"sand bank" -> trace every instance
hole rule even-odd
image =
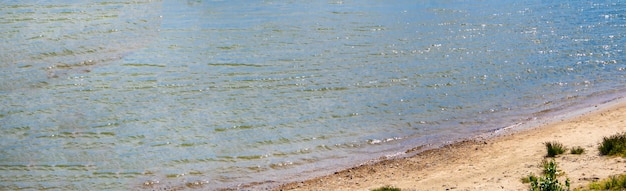
[[[489,138],[476,138],[420,153],[411,157],[381,161],[371,164],[367,164],[344,170],[329,175],[300,182],[296,182],[280,186],[277,190],[369,190],[385,186],[399,187],[403,190],[528,190],[529,185],[522,183],[520,179],[530,173],[541,174],[540,162],[544,159],[546,154],[544,142],[557,141],[568,147],[581,146],[587,151],[581,155],[564,154],[555,157],[559,167],[572,182],[572,188],[580,187],[594,180],[603,179],[616,174],[626,173],[626,159],[619,157],[612,157],[600,156],[597,147],[601,142],[603,137],[626,131],[626,103],[621,99],[580,115],[515,132]]]

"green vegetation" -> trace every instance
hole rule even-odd
[[[558,171],[556,162],[554,160],[550,161],[545,160],[542,162],[543,170],[543,177],[538,177],[531,173],[527,176],[521,179],[523,183],[530,183],[530,191],[564,191],[570,189],[570,181],[567,177],[564,185],[560,183],[557,177],[564,174]],[[598,149],[601,155],[607,155],[611,156],[616,155],[621,155],[622,157],[626,157],[626,133],[620,133],[608,137],[604,137],[602,142]],[[590,191],[607,190],[611,191],[626,190],[626,174],[622,174],[620,175],[612,176],[602,181],[590,183],[586,188],[579,188],[574,190],[581,191]],[[552,142],[545,142],[547,153],[546,157],[554,157],[557,155],[562,154],[568,149],[558,142],[554,141]],[[572,154],[583,154],[586,150],[579,146],[571,148],[570,153]]]
[[[546,147],[547,151],[547,157],[554,157],[559,154],[563,154],[564,153],[566,149],[561,143],[554,141],[552,142],[548,142],[544,143]]]
[[[584,153],[585,152],[584,148],[583,148],[579,146],[575,147],[574,147],[570,150],[571,152],[569,153],[579,155]]]
[[[543,167],[543,176],[538,178],[531,174],[526,178],[523,178],[523,182],[526,179],[530,184],[530,191],[564,191],[569,190],[570,186],[570,182],[567,178],[564,185],[560,183],[557,177],[559,174],[555,160],[549,161],[544,160],[542,163]]]
[[[622,134],[618,134],[608,137],[604,137],[599,149],[601,155],[620,155],[624,157],[626,157],[626,133],[620,133]]]
[[[622,157],[626,157],[626,133],[619,133],[608,137],[604,137],[602,142],[598,149],[599,149],[601,155],[607,155],[611,156],[616,155],[621,155]],[[618,176],[611,176],[610,178],[603,180],[599,182],[590,183],[587,189],[581,189],[584,190],[626,190],[626,173]]]
[[[538,181],[538,177],[536,176],[532,173],[530,173],[527,177],[523,177],[521,180],[523,181],[521,182],[525,184],[527,183],[536,182]]]
[[[578,189],[575,190],[582,191],[592,191],[603,190],[616,191],[625,190],[626,188],[626,174],[621,174],[623,175],[615,176],[611,176],[610,178],[603,180],[599,182],[594,182],[590,184],[589,184],[588,188]]]
[[[397,188],[389,186],[385,186],[380,188],[378,188],[371,191],[401,191],[401,189],[399,188]]]

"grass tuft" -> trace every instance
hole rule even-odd
[[[575,147],[574,147],[570,150],[571,152],[569,153],[579,155],[584,153],[585,151],[585,149],[579,146]]]
[[[566,148],[561,143],[554,141],[552,142],[548,142],[544,143],[546,147],[547,151],[547,157],[554,157],[559,154],[563,154],[565,152]]]
[[[526,184],[527,183],[536,182],[538,181],[538,177],[536,176],[532,173],[531,173],[526,177],[522,177],[521,179],[522,183]]]
[[[604,137],[599,149],[601,155],[619,155],[626,156],[626,133],[623,133],[619,134],[613,135],[609,137]]]
[[[383,187],[378,188],[376,189],[371,190],[373,191],[401,191],[401,189],[399,188],[397,188],[389,186],[385,186]]]

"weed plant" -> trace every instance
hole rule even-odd
[[[566,148],[561,143],[554,141],[552,142],[548,142],[544,143],[546,147],[547,151],[547,157],[554,157],[559,154],[563,154],[566,150]]]
[[[626,133],[620,133],[622,134],[611,135],[613,136],[603,138],[603,141],[599,147],[600,154],[603,155],[621,155],[625,157],[626,157]]]
[[[543,174],[547,176],[554,177],[552,176],[556,177],[559,173],[558,171],[556,162],[553,160],[549,161],[547,160],[543,160],[541,164],[542,164],[543,168]]]
[[[561,184],[556,176],[559,174],[555,160],[549,161],[544,160],[542,163],[543,167],[543,176],[538,178],[538,179],[531,174],[528,178],[530,182],[530,191],[565,191],[570,189],[570,180],[566,178],[565,185]]]
[[[574,154],[579,155],[584,153],[585,152],[584,148],[583,148],[579,146],[575,147],[573,147],[570,151],[571,154]]]
[[[521,180],[523,181],[521,182],[525,184],[527,183],[536,182],[538,181],[538,177],[536,176],[532,173],[530,173],[527,177],[523,177]]]

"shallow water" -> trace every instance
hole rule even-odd
[[[394,155],[416,146],[434,144],[479,134],[623,96],[625,88],[626,3],[597,1],[561,2],[512,1],[402,1],[398,2],[364,1],[275,2],[213,1],[72,1],[49,3],[21,1],[0,3],[0,78],[0,189],[120,190],[165,188],[210,189],[236,186],[253,182],[272,183],[309,177],[388,155]]]

